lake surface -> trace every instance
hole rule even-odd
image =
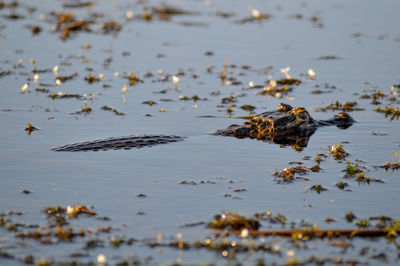
[[[112,231],[66,241],[54,239],[53,244],[44,244],[34,239],[16,237],[14,232],[0,226],[0,265],[21,264],[31,254],[36,263],[43,258],[58,263],[75,261],[81,263],[96,262],[98,254],[105,254],[108,263],[113,264],[128,259],[140,259],[143,264],[253,264],[262,261],[268,264],[282,264],[291,259],[306,260],[311,256],[343,259],[342,263],[355,259],[362,263],[396,265],[399,261],[399,249],[384,238],[363,238],[345,239],[346,247],[333,244],[328,239],[316,240],[297,247],[290,239],[274,237],[255,241],[265,241],[281,252],[272,253],[256,251],[243,252],[230,259],[219,251],[192,248],[187,250],[168,247],[150,248],[147,243],[162,234],[164,243],[175,241],[180,233],[184,241],[192,242],[214,236],[214,232],[205,226],[215,215],[228,210],[247,216],[268,211],[284,215],[288,221],[285,226],[265,222],[260,230],[289,229],[293,221],[298,226],[306,221],[323,229],[356,229],[356,221],[379,215],[399,219],[400,182],[399,171],[376,167],[400,159],[393,154],[400,151],[400,124],[398,117],[376,112],[376,108],[399,107],[400,77],[400,34],[399,1],[198,1],[114,1],[76,5],[78,1],[0,1],[0,211],[3,217],[21,224],[21,232],[33,231],[27,225],[47,226],[48,221],[42,209],[47,206],[82,204],[95,210],[98,218],[106,216],[109,220],[85,216],[69,220],[74,229],[112,226]],[[254,114],[274,110],[281,102],[306,108],[314,119],[328,119],[340,111],[321,111],[317,109],[336,102],[357,102],[356,107],[363,110],[349,112],[357,122],[345,131],[333,126],[319,128],[301,151],[291,147],[252,139],[239,139],[212,135],[216,130],[245,122],[241,117],[252,115],[239,107],[247,104],[255,107]],[[187,137],[181,142],[138,149],[89,152],[56,152],[51,150],[60,145],[103,138],[136,135],[169,134]],[[289,162],[302,162],[308,169],[315,165],[316,154],[328,154],[320,164],[320,172],[309,172],[292,182],[283,182],[274,172],[297,165]],[[302,81],[299,85],[291,85],[288,92],[262,94],[269,81],[286,78],[280,70],[290,66],[290,76]],[[64,25],[58,21],[60,12],[74,12],[75,21],[87,21],[90,30],[71,31],[66,40],[61,38]],[[361,183],[355,178],[344,178],[348,160],[359,165],[368,177],[382,182]],[[328,147],[339,142],[349,154],[344,160],[333,160]],[[188,13],[167,15],[155,12],[153,7],[162,7],[163,3]],[[113,238],[138,239],[133,245],[122,244],[118,249],[111,244]],[[90,239],[100,239],[101,245],[88,249],[83,249]],[[317,183],[328,189],[319,194],[309,188]],[[386,96],[378,98],[379,104],[372,104],[372,94],[379,91]],[[358,218],[349,224],[344,216],[350,210]],[[111,21],[117,22],[122,28],[103,29]],[[141,79],[130,86],[129,72]],[[336,187],[338,180],[349,184],[344,191]],[[27,134],[28,122],[40,129]],[[114,108],[125,115],[103,110],[103,106]],[[307,73],[310,68],[317,72],[313,80]],[[76,114],[86,107],[93,109],[90,113]],[[57,85],[57,77],[71,77]],[[33,34],[32,26],[40,27],[40,33]],[[91,73],[95,78],[92,83],[85,80]],[[76,95],[70,98],[57,98],[64,94]],[[248,240],[230,236],[240,243]],[[326,223],[327,216],[336,222]],[[197,226],[183,225],[205,222]],[[39,73],[35,81],[34,68]],[[150,100],[157,104],[143,104]],[[224,70],[226,79],[220,78]]]

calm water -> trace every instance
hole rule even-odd
[[[6,6],[0,9],[0,72],[12,72],[0,78],[0,212],[22,211],[24,215],[11,217],[13,221],[24,221],[29,224],[46,225],[45,215],[40,211],[44,206],[82,204],[95,207],[97,214],[112,218],[107,222],[89,218],[71,220],[75,227],[113,226],[122,229],[101,237],[106,241],[112,236],[125,236],[139,239],[156,238],[159,232],[167,239],[181,232],[186,242],[212,235],[204,226],[181,228],[184,224],[211,220],[215,214],[228,210],[248,215],[269,210],[273,213],[282,213],[291,221],[298,222],[303,219],[324,228],[355,228],[344,219],[346,211],[353,211],[360,219],[382,214],[399,219],[400,180],[399,173],[373,167],[397,158],[392,154],[400,151],[400,123],[374,111],[371,99],[359,99],[362,94],[370,94],[379,90],[385,94],[399,93],[399,89],[391,90],[391,85],[400,83],[400,33],[398,29],[400,1],[225,1],[163,1],[170,5],[197,13],[170,17],[169,22],[154,16],[150,22],[139,19],[145,7],[159,6],[159,1],[98,1],[90,8],[66,8],[62,5],[72,1],[23,1],[16,7]],[[363,110],[350,113],[358,123],[345,130],[329,127],[318,129],[302,152],[272,143],[209,135],[213,131],[244,120],[236,117],[250,115],[238,107],[245,104],[254,105],[256,113],[275,109],[280,102],[306,107],[315,119],[330,118],[335,112],[318,112],[316,108],[338,101],[356,101]],[[105,253],[110,263],[135,255],[143,259],[152,256],[152,263],[172,263],[180,260],[184,263],[230,263],[217,252],[201,250],[191,250],[181,253],[175,249],[164,248],[161,253],[142,244],[113,248],[106,242],[105,246],[88,251],[80,262],[95,261],[98,254]],[[309,181],[300,180],[289,184],[278,184],[274,178],[274,171],[289,167],[289,162],[301,161],[308,167],[315,165],[315,154],[328,152],[328,146],[342,142],[349,155],[347,159],[365,166],[367,175],[385,182],[362,185],[351,179],[343,179],[346,162],[339,162],[329,158],[321,163],[322,172],[305,174]],[[134,134],[173,134],[188,137],[183,142],[133,150],[67,153],[50,151],[55,146],[87,140]],[[363,262],[397,264],[399,252],[394,245],[381,238],[374,241],[356,239],[343,255],[341,248],[330,245],[328,239],[309,244],[309,248],[296,250],[296,257],[335,255],[347,258],[361,258]],[[31,254],[37,259],[44,257],[58,261],[71,261],[70,253],[83,251],[84,241],[39,246],[36,241],[16,239],[12,233],[0,227],[0,251],[7,252],[21,259]],[[249,81],[263,86],[268,78],[279,79],[285,77],[279,70],[290,66],[290,75],[301,80],[301,84],[282,97],[255,95],[262,89],[249,89]],[[63,41],[55,30],[57,19],[50,12],[75,11],[76,18],[95,21],[90,26],[92,32],[74,32],[70,39]],[[283,238],[279,243],[283,255],[279,257],[261,253],[242,254],[237,257],[238,262],[254,263],[263,257],[267,263],[283,263],[288,257],[285,250],[294,248]],[[99,23],[114,20],[122,25],[121,32],[103,35]],[[261,12],[271,14],[270,19],[240,23],[241,19],[251,17],[251,6]],[[86,99],[54,99],[47,97],[53,93],[87,94]],[[222,84],[220,77],[225,61],[228,66],[226,75],[240,81],[240,85]],[[145,82],[127,86],[127,92],[120,94],[131,71]],[[58,86],[52,68],[57,65],[60,77],[77,73],[76,77]],[[226,111],[229,104],[221,105],[221,99],[238,95],[231,118]],[[83,79],[91,73],[105,75],[103,80],[90,84]],[[321,184],[329,190],[318,194],[308,190],[314,184]],[[395,94],[394,101],[384,98],[379,106],[400,106]],[[71,114],[81,110],[85,103],[94,110],[89,115]],[[104,104],[127,114],[119,116],[101,109]],[[351,191],[338,190],[335,185],[339,180],[347,182]],[[24,130],[28,122],[40,129],[29,136]],[[206,101],[180,100],[180,96],[198,95]],[[370,258],[384,250],[388,256],[387,261]],[[18,264],[18,260],[0,257],[0,264]],[[41,26],[41,34],[32,37],[31,25]],[[33,67],[41,70],[38,82],[33,81]],[[311,81],[306,73],[310,67],[317,73],[315,79]],[[372,251],[360,257],[360,248],[370,246]],[[216,15],[219,10],[233,15],[226,18]],[[195,181],[198,185],[181,185],[183,180]],[[24,18],[14,20],[6,17],[16,13]],[[170,77],[167,82],[156,81],[168,73]],[[30,83],[25,94],[20,91],[24,83]],[[337,221],[329,224],[324,221],[328,215]],[[171,75],[179,76],[179,83],[172,83]],[[141,103],[150,100],[158,103],[151,106]],[[133,19],[125,18],[128,11],[133,11]],[[27,195],[20,192],[25,188],[34,192]],[[311,93],[317,89],[327,92],[320,94]],[[322,56],[336,56],[331,61]],[[154,77],[143,77],[150,71]],[[31,7],[37,8],[31,13],[27,10]],[[201,180],[213,183],[200,184]],[[137,194],[147,194],[144,199]],[[246,189],[239,193],[234,189]]]

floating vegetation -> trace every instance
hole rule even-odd
[[[100,75],[98,76],[100,77],[95,76],[95,75],[91,73],[87,75],[84,79],[86,81],[90,84],[94,84],[93,83],[101,81],[101,79],[102,79]]]
[[[371,104],[377,105],[381,103],[381,102],[378,101],[379,98],[382,99],[386,96],[384,93],[379,90],[378,91],[372,94],[371,93],[372,100]]]
[[[339,143],[335,146],[336,145],[329,146],[329,150],[335,159],[339,160],[343,159],[349,155],[343,148],[342,144],[340,143]]]
[[[230,212],[224,212],[220,214],[215,215],[213,221],[208,224],[207,227],[215,229],[240,230],[243,229],[250,229],[257,230],[260,226],[260,224],[258,220],[253,218],[245,217],[235,213],[228,211]]]
[[[130,85],[132,86],[133,85],[140,82],[141,84],[143,81],[133,73],[132,72],[128,74],[129,84]]]
[[[315,59],[317,60],[336,60],[341,59],[341,57],[333,55],[328,55],[324,56],[320,56]]]
[[[47,226],[32,225],[23,223],[13,222],[11,216],[20,213],[10,210],[8,214],[0,213],[0,226],[13,234],[16,238],[27,239],[32,239],[44,244],[72,243],[77,237],[84,244],[82,249],[86,252],[100,248],[119,248],[123,246],[131,246],[137,243],[153,248],[169,248],[182,250],[191,249],[197,250],[202,249],[209,251],[215,251],[227,258],[234,259],[236,254],[240,253],[259,252],[268,253],[272,255],[282,256],[281,238],[289,238],[288,247],[286,254],[294,254],[294,250],[309,241],[328,238],[329,244],[345,248],[349,245],[346,241],[358,237],[385,237],[390,241],[395,240],[400,232],[400,221],[386,216],[373,216],[359,220],[352,212],[347,212],[345,218],[349,223],[353,223],[358,228],[340,229],[322,229],[303,220],[288,223],[286,217],[280,214],[274,215],[269,211],[257,213],[250,217],[246,217],[230,211],[216,215],[210,223],[201,222],[186,224],[180,227],[192,227],[206,224],[207,227],[214,229],[213,236],[207,236],[202,240],[184,241],[181,233],[177,233],[176,237],[164,238],[162,234],[158,233],[157,238],[137,239],[132,237],[113,235],[105,239],[102,235],[112,233],[115,228],[98,226],[96,231],[91,227],[77,229],[67,223],[69,219],[76,217],[82,213],[92,216],[97,214],[78,204],[72,207],[52,206],[43,209],[49,221],[54,217],[64,217],[65,224],[51,224]],[[56,263],[51,259],[41,258],[40,260],[31,255],[23,257],[26,263]],[[263,222],[280,225],[283,229],[259,230]],[[97,263],[106,262],[107,258],[103,254],[96,253]],[[322,261],[316,257],[307,259],[314,264],[316,259],[320,262]],[[326,217],[326,222],[336,221],[332,218]],[[135,265],[143,262],[136,257]],[[130,259],[124,259],[121,263],[133,261]],[[75,253],[70,257],[80,256],[81,253]],[[12,253],[6,257],[16,259]],[[339,259],[332,259],[333,263],[339,263]],[[291,229],[285,229],[286,224],[290,224]],[[332,260],[324,257],[325,262]]]
[[[309,93],[318,95],[319,94],[329,93],[332,91],[325,91],[318,89],[314,90],[313,90]]]
[[[345,218],[347,221],[347,222],[351,223],[353,220],[357,218],[351,211],[348,211],[345,216]]]
[[[290,182],[289,183],[296,179],[304,180],[308,180],[306,178],[302,178],[298,177],[295,178],[295,174],[304,175],[307,173],[307,169],[305,166],[301,165],[298,166],[289,168],[286,168],[280,171],[279,173],[277,169],[275,169],[274,177],[275,176],[281,179],[280,181],[286,182]]]
[[[251,112],[249,113],[252,114],[253,112],[256,108],[257,107],[247,104],[241,106],[239,107],[243,110]]]
[[[41,27],[36,25],[33,25],[29,27],[33,35],[38,35],[42,30],[42,28]]]
[[[60,82],[63,83],[69,80],[71,80],[77,76],[78,76],[78,73],[76,72],[74,73],[69,75],[61,76],[57,76],[56,78],[56,82]]]
[[[314,185],[310,187],[310,190],[313,191],[317,192],[319,194],[324,191],[327,191],[328,189],[324,187],[320,184],[316,184],[318,185]]]
[[[369,224],[367,220],[358,220],[356,223],[356,225],[360,228],[365,228],[369,227]]]
[[[121,116],[125,115],[125,113],[121,112],[114,108],[110,107],[106,105],[105,105],[101,107],[101,109],[107,111],[111,111],[115,113],[116,115]]]
[[[130,246],[134,243],[138,241],[137,240],[133,238],[127,238],[129,239],[117,237],[111,237],[110,240],[110,245],[115,248],[117,248],[121,246],[122,245],[126,245]]]
[[[350,161],[348,161],[347,164],[346,170],[346,174],[349,176],[355,176],[356,174],[361,172],[361,169],[360,169],[358,164],[352,165],[354,164]]]
[[[330,93],[337,88],[335,87],[337,86],[332,85],[328,83],[324,83],[322,84],[315,84],[314,87],[318,89],[316,89],[311,91],[310,93],[315,94],[319,94]]]
[[[380,183],[384,183],[384,181],[380,179],[376,178],[373,178],[366,176],[365,172],[361,171],[363,170],[361,169],[365,167],[361,167],[357,164],[353,165],[353,164],[350,160],[349,162],[348,160],[346,170],[345,168],[346,173],[345,177],[347,178],[351,177],[355,177],[359,184],[368,184],[368,185],[372,182]]]
[[[236,24],[242,24],[254,22],[259,22],[265,20],[269,20],[271,17],[272,16],[268,13],[260,13],[258,10],[254,9],[253,9],[251,13],[252,13],[251,16],[240,19],[235,21]]]
[[[374,229],[363,230],[357,229],[320,229],[316,226],[312,226],[304,221],[298,224],[293,222],[290,224],[297,229],[283,230],[259,231],[258,228],[261,226],[260,221],[266,221],[270,223],[279,223],[283,225],[287,223],[287,221],[285,217],[279,214],[276,216],[272,216],[270,211],[253,215],[257,219],[243,217],[236,213],[229,212],[228,214],[232,215],[229,218],[239,222],[238,228],[236,229],[228,223],[220,222],[223,218],[226,219],[227,215],[222,218],[219,216],[227,214],[216,215],[213,221],[208,226],[211,224],[215,225],[214,229],[218,229],[225,230],[224,235],[235,234],[242,236],[245,234],[255,236],[274,236],[291,237],[295,240],[301,240],[306,241],[315,238],[320,238],[347,237],[351,238],[356,237],[378,237],[382,236],[391,239],[398,236],[397,235],[400,231],[400,221],[384,216],[372,216],[366,219],[360,219],[356,221],[355,226],[364,228],[369,227],[374,227]],[[346,213],[345,218],[351,224],[357,217],[350,211]],[[257,229],[254,229],[249,225],[258,221]],[[326,221],[335,221],[331,217],[327,217]],[[205,240],[210,244],[210,240]]]
[[[189,181],[186,180],[179,182],[179,184],[192,185],[196,185],[198,184],[194,181]]]
[[[206,98],[202,98],[200,97],[196,94],[195,93],[192,97],[180,95],[179,98],[179,100],[186,101],[193,100],[194,102],[201,101],[205,101],[209,100]]]
[[[372,229],[368,230],[352,229],[305,229],[295,229],[293,230],[284,230],[262,231],[248,231],[249,235],[256,236],[272,236],[291,237],[295,239],[301,239],[308,240],[312,238],[331,238],[346,237],[350,238],[359,237],[388,237],[388,230],[382,229]],[[361,222],[357,226],[361,227],[365,226],[364,221],[359,221]],[[240,232],[236,231],[232,231],[231,234],[239,234]],[[399,228],[394,231],[396,234],[400,233]]]
[[[61,28],[60,38],[64,40],[70,37],[71,32],[75,32],[82,31],[90,32],[89,23],[90,22],[82,20],[80,21],[73,21],[67,24],[66,23],[62,30]]]
[[[157,102],[150,100],[146,101],[143,101],[142,104],[146,104],[150,106],[152,106],[156,104],[157,104]]]
[[[370,133],[374,136],[387,136],[388,134],[389,133],[381,132],[377,132],[373,131]]]
[[[100,24],[100,29],[106,34],[111,33],[115,33],[120,31],[122,27],[120,24],[114,21],[110,21],[108,22],[107,22]]]
[[[0,71],[0,78],[10,75],[16,73],[14,72],[9,70],[7,71]]]
[[[82,213],[92,216],[97,214],[96,213],[79,204],[71,207],[53,206],[43,208],[42,212],[46,213],[49,226],[30,225],[25,223],[13,223],[11,219],[7,219],[0,216],[0,226],[6,226],[9,231],[13,231],[15,233],[15,237],[24,239],[28,238],[40,241],[41,243],[48,244],[55,244],[61,241],[69,242],[76,237],[84,237],[93,233],[93,229],[89,228],[86,230],[82,228],[78,229],[74,229],[71,227],[63,227],[69,224],[69,218],[77,218]],[[105,232],[103,228],[99,227],[97,233]],[[9,215],[11,216],[14,212],[10,210]],[[33,257],[29,260],[33,261]],[[110,231],[110,228],[105,231]]]
[[[320,172],[321,169],[319,164],[313,166],[309,169],[313,172]]]
[[[257,94],[265,95],[269,95],[276,98],[280,98],[284,95],[286,95],[293,90],[292,88],[287,85],[286,85],[279,87],[275,81],[272,82],[270,81],[268,86],[265,87],[259,92]]]
[[[170,16],[181,15],[193,15],[198,14],[198,12],[190,11],[182,9],[177,7],[171,6],[165,4],[161,4],[163,5],[157,6],[152,8],[153,13],[159,15],[160,19],[166,20],[164,19],[169,19]]]
[[[25,132],[26,131],[28,135],[31,135],[32,132],[36,130],[40,130],[39,129],[35,127],[30,123],[32,122],[28,122],[28,127],[25,128]]]
[[[60,33],[60,37],[63,41],[67,39],[71,36],[71,32],[78,32],[83,31],[90,32],[89,21],[81,20],[76,20],[74,12],[66,13],[68,12],[63,12],[59,13],[55,12],[51,12],[50,15],[51,15],[57,19],[57,25],[56,30]]]
[[[79,214],[83,213],[91,215],[96,215],[96,212],[90,210],[84,206],[77,204],[77,205],[70,207],[72,206],[67,206],[66,211],[67,215],[74,218],[78,216]]]
[[[343,104],[338,101],[336,101],[336,102],[326,106],[315,108],[313,109],[316,111],[324,111],[331,110],[333,111],[340,110],[344,112],[353,111],[359,111],[364,110],[364,108],[356,107],[357,103],[358,102],[347,102]]]
[[[91,7],[96,3],[92,1],[83,1],[79,0],[77,1],[73,1],[65,3],[63,3],[63,7],[68,8],[78,8]]]
[[[348,184],[344,182],[338,181],[336,185],[338,189],[343,190],[350,185],[348,185]]]
[[[321,160],[321,156],[324,156],[324,160],[328,159],[327,158],[327,154],[325,153],[326,154],[321,154],[317,153],[316,155],[316,159],[314,160],[318,163],[316,164],[320,164],[322,159]]]
[[[221,99],[221,103],[224,104],[228,104],[237,102],[237,97],[231,95],[231,96],[226,97]]]
[[[391,116],[390,119],[392,122],[394,119],[398,120],[400,115],[400,110],[398,106],[395,110],[395,108],[391,106],[385,106],[385,108],[384,109],[379,107],[374,110],[377,112],[386,114],[385,115],[385,117],[387,117]]]
[[[387,161],[386,163],[378,167],[382,168],[385,168],[385,170],[390,170],[388,169],[395,170],[399,170],[400,168],[400,154],[396,152],[393,154],[398,157],[398,161],[396,161],[392,159],[392,162]]]
[[[277,84],[280,85],[298,85],[296,86],[300,85],[301,81],[297,79],[291,78],[283,78],[279,80],[277,80]]]
[[[49,89],[41,88],[36,88],[35,91],[39,93],[39,92],[42,93],[48,93],[51,91]]]
[[[83,96],[79,94],[72,94],[60,92],[56,93],[53,93],[49,95],[48,96],[48,97],[54,99],[52,100],[59,99],[65,99],[74,98],[79,100],[79,99],[83,98]]]
[[[384,181],[380,179],[374,178],[373,178],[366,176],[365,172],[360,172],[362,173],[359,173],[356,177],[359,184],[370,184],[372,182],[380,183],[384,183]]]
[[[71,113],[72,115],[79,114],[79,115],[82,114],[86,114],[86,115],[90,113],[91,111],[92,113],[92,108],[90,108],[85,102],[85,106],[83,107],[82,108],[80,111],[77,111],[73,113]]]

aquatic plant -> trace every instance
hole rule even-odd
[[[28,127],[25,128],[25,132],[26,131],[28,135],[31,135],[32,132],[36,130],[40,130],[39,129],[35,127],[30,123],[32,122],[28,122]]]
[[[345,216],[345,217],[347,221],[347,222],[351,223],[355,218],[356,220],[356,216],[350,211],[348,211]]]
[[[400,154],[396,152],[392,155],[394,155],[398,157],[398,161],[396,161],[392,159],[392,162],[387,161],[384,165],[378,166],[381,168],[385,168],[385,170],[392,169],[392,170],[396,170],[400,169]]]
[[[344,112],[355,111],[359,111],[364,110],[364,108],[356,107],[356,106],[358,103],[354,101],[352,102],[346,102],[343,104],[338,101],[335,102],[330,104],[326,106],[315,108],[316,111],[324,111],[331,110],[333,111],[340,110]]]
[[[350,161],[348,161],[347,164],[346,170],[346,174],[350,176],[355,176],[356,174],[361,172],[361,171],[358,164],[352,165],[354,164]]]
[[[310,190],[313,191],[317,192],[319,194],[323,191],[327,191],[328,189],[324,187],[320,184],[316,184],[318,185],[314,185],[310,187]]]
[[[107,111],[111,111],[115,113],[115,114],[119,116],[123,116],[126,114],[122,112],[121,112],[114,108],[110,107],[106,105],[105,105],[101,107],[101,109]]]
[[[329,146],[329,150],[335,159],[343,159],[350,154],[344,150],[344,149],[341,143],[339,143],[335,146],[336,145]]]
[[[400,115],[400,110],[398,106],[395,110],[395,108],[391,106],[385,106],[385,108],[384,109],[379,107],[374,110],[377,112],[386,114],[385,115],[385,117],[387,117],[391,115],[390,119],[391,121],[395,119],[398,120]]]
[[[348,184],[340,181],[338,181],[336,185],[340,190],[342,190],[348,186]]]
[[[292,182],[294,179],[296,173],[303,175],[307,172],[307,168],[304,166],[301,165],[297,166],[289,168],[285,168],[279,172],[277,171],[279,170],[275,169],[274,177],[275,176],[283,179],[281,180],[287,182]]]

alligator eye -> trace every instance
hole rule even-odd
[[[348,122],[354,122],[353,118],[348,114],[344,112],[341,112],[334,116],[335,119],[337,119]]]
[[[303,120],[309,120],[310,116],[309,116],[308,112],[304,111],[300,113],[299,112],[298,117],[301,118]]]

